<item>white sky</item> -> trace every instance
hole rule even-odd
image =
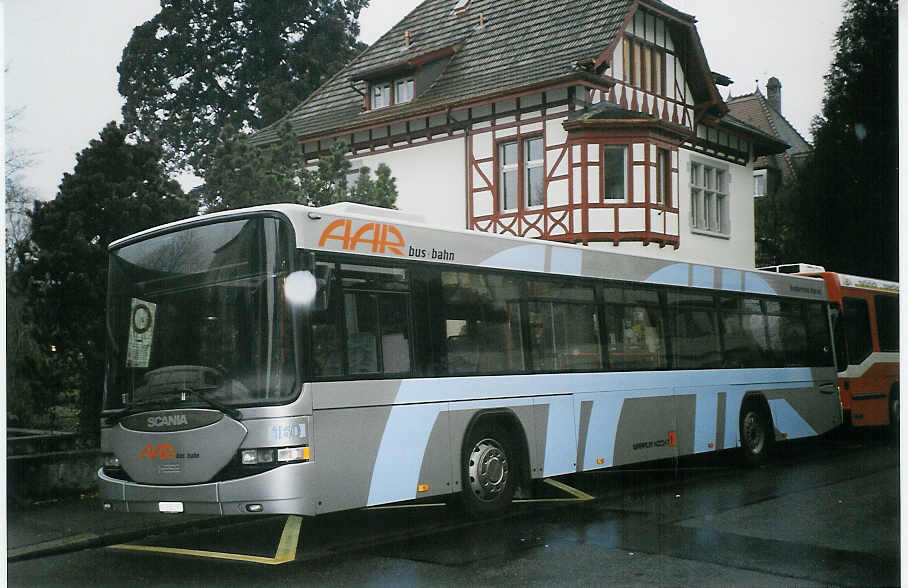
[[[4,0],[3,58],[7,69],[3,83],[6,110],[25,108],[17,122],[17,132],[6,139],[13,147],[33,153],[34,164],[23,173],[23,183],[35,189],[40,199],[53,199],[64,172],[71,172],[75,164],[75,154],[85,148],[109,120],[121,120],[116,68],[133,28],[154,16],[160,6],[158,0]],[[720,88],[723,97],[753,92],[757,79],[763,92],[767,78],[775,76],[781,80],[783,113],[808,141],[811,118],[820,112],[824,90],[823,79],[831,61],[833,36],[841,20],[840,0],[666,0],[668,4],[697,17],[699,32],[711,70],[725,74],[737,82],[729,88]],[[372,0],[371,5],[360,14],[361,40],[370,44],[419,4],[419,0]]]

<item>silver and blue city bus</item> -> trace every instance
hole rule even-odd
[[[515,492],[539,478],[738,447],[749,462],[763,461],[773,442],[822,434],[842,423],[825,282],[804,277],[635,257],[580,246],[426,226],[399,212],[347,204],[315,208],[287,204],[210,214],[145,231],[111,244],[107,317],[108,359],[103,406],[101,492],[105,510],[223,514],[282,513],[309,515],[440,495],[461,494],[469,511],[479,517],[506,509]]]

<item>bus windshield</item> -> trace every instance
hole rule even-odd
[[[271,404],[288,401],[295,396],[297,377],[293,322],[288,306],[283,302],[283,278],[287,275],[290,255],[288,229],[276,218],[257,217],[207,224],[156,236],[110,252],[107,312],[108,359],[104,409],[108,410],[148,406],[160,407],[193,405],[224,406]]]

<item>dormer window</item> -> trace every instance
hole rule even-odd
[[[410,77],[395,80],[394,82],[376,82],[371,84],[371,107],[373,110],[412,101],[414,96],[414,79]]]
[[[413,78],[399,79],[395,83],[395,103],[399,104],[412,101],[414,88],[414,82]]]
[[[386,107],[391,105],[391,87],[390,83],[372,84],[372,108],[375,109]]]

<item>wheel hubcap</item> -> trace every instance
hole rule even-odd
[[[472,492],[479,500],[486,501],[496,500],[508,483],[509,467],[507,456],[500,444],[494,440],[486,438],[480,441],[473,447],[469,459],[469,467],[468,471]]]
[[[765,440],[765,431],[762,425],[760,417],[755,412],[749,412],[745,417],[743,425],[743,437],[748,451],[754,454],[761,453]]]

